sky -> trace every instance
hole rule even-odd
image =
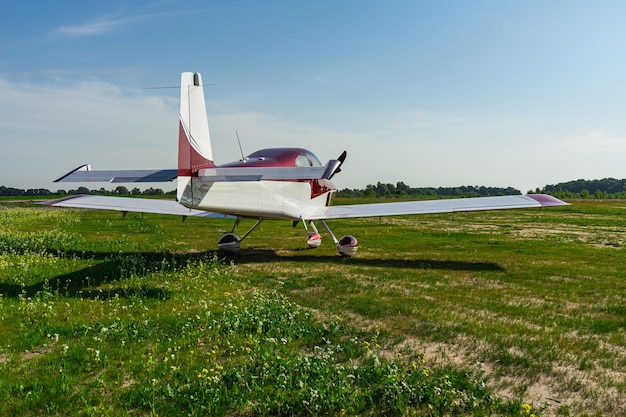
[[[24,188],[70,189],[85,184],[55,184],[52,180],[87,162],[95,169],[176,168],[179,90],[181,72],[190,71],[202,73],[214,156],[218,164],[240,159],[236,131],[246,154],[265,147],[303,147],[311,150],[324,162],[347,150],[348,156],[341,173],[332,179],[338,188],[365,188],[366,184],[403,182],[414,187],[450,187],[469,185],[517,188],[523,192],[574,179],[626,178],[626,25],[626,1],[500,1],[420,0],[218,1],[79,1],[45,2],[26,0],[2,5],[0,16],[0,186]],[[168,191],[174,184],[156,184]]]

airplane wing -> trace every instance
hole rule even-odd
[[[84,195],[76,195],[54,200],[47,201],[42,204],[57,207],[65,207],[76,208],[109,210],[125,212],[135,212],[161,214],[218,218],[230,218],[234,219],[235,217],[227,215],[186,208],[173,200],[152,199],[108,196]]]
[[[119,183],[142,182],[167,182],[176,178],[178,173],[176,169],[149,170],[92,170],[88,163],[77,168],[57,179],[53,182],[102,182]]]
[[[387,216],[425,214],[455,212],[462,212],[490,210],[549,207],[565,205],[569,204],[551,196],[540,194],[518,195],[488,197],[447,199],[384,203],[363,204],[322,207],[308,214],[305,219],[318,220],[347,218],[374,217]]]

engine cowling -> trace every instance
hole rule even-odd
[[[358,242],[355,236],[347,235],[340,238],[337,245],[340,255],[347,257],[350,257],[355,255],[358,249]]]
[[[240,246],[241,240],[236,234],[232,233],[226,233],[220,238],[217,245],[219,249],[225,252],[230,253],[235,253],[240,250]]]

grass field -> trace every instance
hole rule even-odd
[[[287,223],[265,222],[244,242],[241,254],[226,258],[212,250],[221,233],[230,229],[232,222],[151,215],[121,217],[118,213],[47,209],[3,202],[0,219],[0,415],[258,415],[624,415],[626,411],[626,282],[625,278],[626,202],[578,202],[564,208],[332,221],[334,233],[356,235],[361,250],[355,258],[340,258],[328,237],[319,249],[305,250],[305,233]]]

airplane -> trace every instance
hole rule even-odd
[[[176,200],[157,200],[107,196],[77,195],[46,202],[49,206],[113,210],[126,212],[157,213],[190,216],[233,218],[235,223],[231,231],[223,235],[216,244],[223,252],[238,252],[242,243],[263,220],[287,220],[293,222],[294,227],[301,222],[307,235],[307,245],[311,248],[320,247],[322,238],[315,223],[321,224],[336,246],[340,255],[347,257],[355,255],[358,249],[358,240],[350,234],[337,238],[325,221],[332,219],[374,217],[488,210],[555,207],[568,204],[552,196],[539,194],[429,200],[332,206],[332,201],[337,189],[330,180],[340,171],[347,154],[345,150],[337,159],[329,160],[324,166],[311,151],[303,148],[272,148],[259,150],[237,161],[217,166],[213,156],[201,73],[183,72],[181,76],[178,151],[178,169],[140,170],[92,170],[89,164],[82,165],[59,178],[54,182],[101,182],[120,183],[177,181]],[[240,237],[234,232],[241,219],[256,219],[255,223]]]

